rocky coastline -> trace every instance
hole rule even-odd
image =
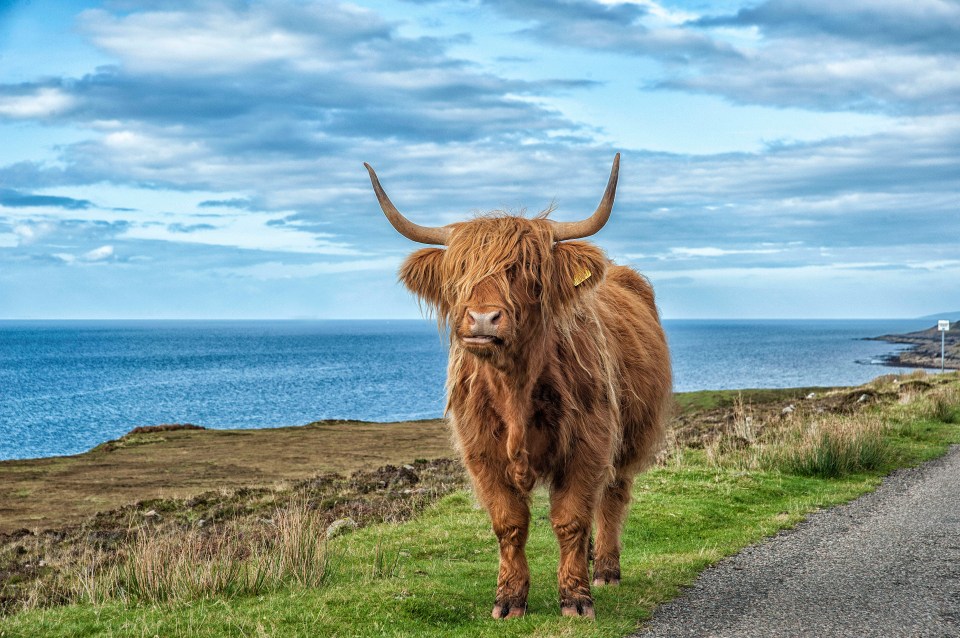
[[[910,348],[883,357],[884,365],[894,367],[939,369],[941,365],[941,334],[935,323],[932,327],[911,333],[885,335],[867,338],[871,340],[910,345]],[[944,334],[945,355],[943,368],[951,370],[960,370],[960,317],[955,318],[959,321],[950,320],[950,330]]]

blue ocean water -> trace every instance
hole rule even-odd
[[[317,420],[341,418],[386,421],[438,417],[443,411],[447,345],[430,321],[0,321],[0,460],[79,453],[141,425],[188,422],[214,428],[252,428],[302,424]],[[878,357],[899,347],[861,338],[925,328],[929,320],[757,321],[667,320],[665,324],[671,346],[676,390],[859,384],[892,369],[876,365]]]

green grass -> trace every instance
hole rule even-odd
[[[27,612],[4,620],[1,636],[243,636],[272,635],[295,636],[517,636],[538,635],[619,636],[629,633],[657,602],[670,598],[704,567],[743,546],[800,520],[808,510],[848,500],[875,485],[877,478],[862,476],[839,481],[714,469],[694,464],[690,467],[657,469],[644,475],[635,486],[636,499],[624,539],[623,586],[595,590],[597,623],[559,617],[555,578],[557,547],[547,519],[544,493],[537,494],[528,551],[533,577],[527,617],[516,621],[496,622],[489,618],[497,569],[496,545],[485,514],[474,507],[471,496],[460,492],[444,499],[419,518],[403,525],[379,525],[348,535],[335,544],[327,585],[319,589],[292,587],[269,595],[168,605],[78,605]]]
[[[882,456],[837,473],[800,470],[785,464],[748,468],[733,456],[714,458],[705,450],[687,450],[679,457],[639,477],[634,488],[634,502],[624,536],[623,581],[619,588],[594,588],[597,622],[559,616],[555,577],[558,550],[547,517],[545,493],[536,492],[528,550],[532,579],[527,617],[499,622],[489,618],[497,571],[496,545],[486,514],[475,506],[471,495],[462,491],[444,498],[410,522],[371,526],[334,539],[326,549],[324,582],[315,588],[290,583],[260,595],[214,597],[163,603],[137,602],[133,599],[37,609],[0,619],[0,636],[340,636],[622,636],[633,631],[658,603],[672,598],[706,566],[804,518],[812,510],[844,502],[874,488],[889,469],[932,459],[960,440],[960,428],[936,417],[956,414],[956,394],[947,394],[948,409],[927,398],[910,405],[883,407]],[[834,460],[850,455],[840,450]]]

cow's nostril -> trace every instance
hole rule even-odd
[[[476,323],[476,314],[472,311],[468,311],[467,314],[467,318],[469,325],[475,325]]]
[[[491,315],[490,319],[491,323],[495,325],[498,324],[501,318],[502,314],[500,311],[496,311],[491,314]]]

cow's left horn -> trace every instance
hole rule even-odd
[[[364,163],[370,177],[371,182],[382,210],[390,222],[398,232],[413,241],[426,244],[439,245],[446,245],[451,231],[450,227],[429,227],[419,225],[407,219],[392,203],[383,189],[373,168],[369,164]]]
[[[557,241],[582,238],[592,235],[599,231],[608,220],[612,210],[615,197],[618,178],[620,156],[618,152],[614,159],[609,179],[601,201],[594,213],[586,219],[576,222],[555,222],[554,235]]]

